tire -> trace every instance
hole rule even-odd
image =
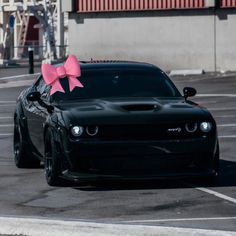
[[[40,161],[37,159],[33,158],[33,154],[27,149],[26,140],[24,137],[22,130],[22,128],[17,117],[14,120],[14,140],[13,144],[14,152],[14,157],[15,165],[19,168],[36,168],[40,167]]]
[[[52,131],[49,129],[48,129],[45,136],[45,154],[44,163],[46,182],[47,180],[48,185],[53,186],[63,186],[63,182],[64,183],[60,176],[61,176],[61,171],[60,156],[58,152],[56,150],[55,141],[54,143]]]
[[[217,148],[214,158],[214,169],[218,177],[219,174],[219,171],[220,157],[219,142],[217,142]]]
[[[219,143],[217,143],[217,149],[214,157],[213,164],[213,169],[215,172],[215,174],[210,176],[208,176],[205,178],[205,182],[209,185],[214,185],[214,186],[218,184],[219,180],[219,164],[220,158]]]

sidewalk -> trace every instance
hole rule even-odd
[[[28,59],[23,59],[19,60],[12,60],[4,64],[0,64],[0,69],[2,68],[6,69],[7,68],[17,68],[21,67],[24,68],[22,67],[26,68],[29,67],[29,63]],[[42,60],[36,59],[34,61],[34,66],[36,67],[40,67],[42,63]],[[60,63],[65,61],[65,59],[59,59],[51,62],[53,63],[51,64],[55,64]]]
[[[0,69],[2,68],[6,69],[7,68],[12,68],[25,67],[25,68],[29,67],[29,64],[28,59],[24,59],[26,60],[13,60],[3,64],[0,64]],[[34,66],[36,67],[40,67],[42,62],[38,60],[35,60],[34,62]]]

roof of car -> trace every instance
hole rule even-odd
[[[89,61],[80,61],[81,68],[84,69],[100,69],[119,68],[136,69],[140,68],[147,69],[157,69],[161,70],[159,68],[151,64],[142,62],[128,61],[109,60],[93,60]],[[58,67],[64,64],[57,64],[54,66]]]
[[[114,67],[118,68],[122,67],[123,68],[138,68],[142,67],[149,68],[155,68],[155,66],[147,63],[138,62],[128,61],[122,61],[106,60],[102,61],[98,60],[99,61],[93,60],[89,61],[82,61],[81,63],[81,67],[88,68],[107,68],[111,67],[114,68]]]

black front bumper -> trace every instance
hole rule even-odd
[[[68,178],[76,180],[95,180],[100,178],[111,179],[154,179],[176,177],[212,175],[216,174],[214,167],[214,161],[217,144],[217,139],[212,137],[208,138],[201,137],[192,139],[178,140],[134,141],[103,141],[99,140],[87,141],[76,141],[70,140],[64,148],[64,153],[63,157],[64,169],[63,174]]]

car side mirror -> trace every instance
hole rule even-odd
[[[183,90],[184,98],[187,99],[188,97],[192,97],[196,95],[197,93],[196,89],[191,87],[185,87]]]
[[[30,92],[27,96],[27,100],[30,101],[35,102],[33,101],[38,101],[42,98],[39,97],[41,96],[39,92],[35,91],[34,92]]]
[[[42,100],[41,98],[41,94],[39,92],[35,91],[34,92],[30,92],[27,96],[27,100],[30,101],[34,102],[37,101],[42,107],[46,108],[49,113],[52,113],[54,111],[54,107],[51,105],[49,105]]]

